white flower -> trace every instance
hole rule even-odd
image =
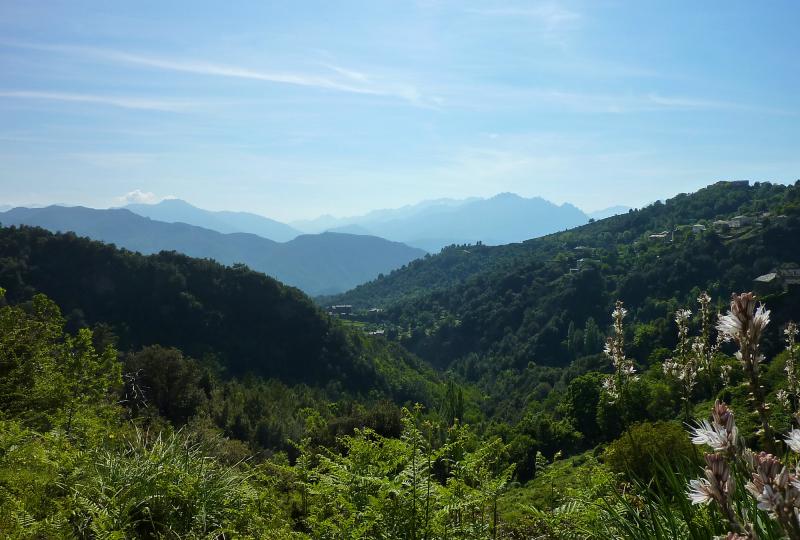
[[[687,493],[688,498],[691,500],[692,504],[707,504],[713,500],[713,497],[711,491],[711,486],[708,480],[704,479],[694,479],[689,481],[689,489]]]
[[[784,330],[784,334],[789,338],[793,338],[793,337],[798,335],[798,329],[797,324],[793,322],[789,322]]]
[[[773,512],[777,506],[781,503],[781,499],[770,484],[765,484],[760,494],[756,495],[757,505],[758,509],[768,512]]]
[[[727,341],[734,339],[739,336],[742,329],[742,325],[738,318],[730,311],[726,314],[718,316],[718,322],[716,327],[718,331],[724,338]]]
[[[792,405],[789,399],[789,395],[787,391],[783,389],[776,391],[776,399],[783,407],[788,409]]]
[[[631,364],[627,365],[626,365],[621,368],[621,373],[626,374],[624,375],[630,376],[635,375],[636,371],[635,367]]]
[[[680,309],[676,311],[675,318],[676,323],[681,324],[687,321],[692,316],[692,311],[688,309]]]
[[[763,329],[769,324],[770,318],[770,311],[765,309],[763,305],[759,305],[755,312],[753,322],[753,326],[759,335]]]
[[[611,396],[616,396],[617,393],[616,384],[613,376],[607,376],[603,381],[602,386],[605,391]]]
[[[678,367],[678,363],[672,359],[665,359],[662,365],[662,368],[665,374],[671,374],[677,371]]]
[[[756,306],[756,297],[751,293],[745,293],[738,295],[733,295],[729,311],[724,315],[718,317],[717,330],[728,340],[733,339],[742,347],[746,342],[750,344],[757,344],[764,328],[768,325],[770,312],[761,305]]]
[[[716,451],[722,451],[727,450],[736,439],[737,435],[737,430],[735,424],[730,433],[725,427],[715,423],[711,423],[707,420],[703,420],[694,428],[692,428],[692,435],[691,439],[694,445],[707,445]]]
[[[800,453],[800,429],[792,429],[787,435],[788,438],[783,440],[789,446],[792,451],[796,453]]]
[[[724,383],[725,382],[729,382],[731,372],[733,368],[733,366],[726,364],[724,364],[720,366],[720,376]]]

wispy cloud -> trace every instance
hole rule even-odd
[[[742,109],[747,108],[743,105],[726,101],[702,99],[680,96],[664,96],[652,93],[646,96],[647,101],[652,104],[659,107],[689,110],[706,109]]]
[[[665,111],[722,111],[782,115],[796,115],[792,111],[716,98],[709,98],[686,95],[667,95],[650,92],[597,92],[575,91],[570,89],[548,88],[501,85],[474,85],[468,88],[455,86],[440,89],[451,106],[477,110],[511,108],[522,110],[541,110],[591,114],[629,114]]]
[[[793,116],[797,113],[783,109],[759,105],[753,105],[749,104],[717,99],[708,99],[685,96],[664,96],[654,93],[650,93],[642,98],[644,102],[649,104],[657,108],[681,110],[722,110]]]
[[[92,57],[112,62],[141,66],[169,71],[216,77],[242,79],[307,87],[359,94],[389,97],[401,99],[416,105],[428,105],[420,92],[414,85],[402,82],[388,81],[353,70],[330,64],[325,66],[332,75],[265,70],[193,59],[181,59],[132,53],[111,49],[92,47],[12,42],[5,41],[1,44],[18,48]]]
[[[531,18],[540,21],[545,25],[552,28],[566,23],[575,21],[581,18],[580,14],[554,3],[549,3],[536,6],[528,6],[518,7],[508,6],[484,8],[473,8],[465,10],[470,13],[486,16],[515,17]]]
[[[535,23],[541,32],[542,37],[551,42],[563,45],[569,32],[574,29],[581,19],[581,14],[554,2],[547,2],[535,5],[501,6],[473,8],[465,9],[466,13],[483,17],[508,18]]]
[[[99,104],[128,109],[152,110],[156,111],[179,112],[191,107],[187,102],[172,102],[133,97],[59,92],[52,92],[28,90],[0,90],[0,98],[26,99],[86,103]]]

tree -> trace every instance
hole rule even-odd
[[[66,336],[61,359],[57,366],[56,380],[63,398],[63,415],[65,423],[65,431],[69,437],[71,433],[76,414],[88,406],[93,405],[107,397],[111,389],[121,384],[121,370],[114,347],[109,346],[100,354],[94,348],[91,330],[84,328],[79,330],[76,336]]]
[[[64,333],[64,320],[57,305],[44,295],[37,295],[26,305],[0,307],[0,408],[24,420],[28,424],[42,429],[57,425],[71,435],[76,418],[84,409],[98,410],[98,405],[107,400],[110,391],[121,382],[120,369],[115,349],[109,345],[101,354],[95,351],[91,330],[83,328],[75,336]]]
[[[57,306],[44,295],[37,295],[28,305],[3,306],[0,310],[0,409],[12,415],[24,417],[26,423],[48,427],[47,415],[58,403],[52,378],[55,352],[58,347],[64,321]],[[5,290],[0,289],[0,298],[4,298]]]
[[[593,317],[589,317],[585,324],[585,328],[583,333],[584,337],[584,354],[592,354],[600,352],[603,348],[604,338]]]
[[[597,412],[601,394],[603,375],[599,373],[591,372],[573,379],[569,384],[563,399],[565,413],[572,419],[577,430],[581,432],[589,445],[597,442],[601,433],[597,423]]]

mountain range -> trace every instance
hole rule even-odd
[[[82,207],[49,206],[44,208],[17,208],[0,213],[0,222],[4,225],[26,225],[37,226],[54,231],[68,231],[146,254],[157,253],[161,251],[177,251],[193,257],[213,259],[227,265],[242,263],[313,295],[341,292],[401,266],[426,254],[422,250],[372,236],[331,233],[312,235],[301,235],[288,242],[281,243],[250,233],[224,233],[180,222],[169,223],[140,216],[126,209],[113,209],[101,210]]]
[[[328,214],[310,220],[298,220],[290,222],[291,225],[306,232],[318,232],[358,224],[365,225],[399,219],[409,218],[427,211],[447,210],[468,203],[483,200],[477,197],[463,199],[444,198],[427,200],[397,208],[386,208],[373,210],[365,214],[347,217],[338,217]]]
[[[336,218],[324,216],[316,220],[292,222],[293,226],[305,231],[326,230],[356,234],[371,234],[434,252],[448,245],[481,243],[491,245],[497,245],[518,242],[585,224],[591,217],[569,203],[557,205],[539,197],[527,198],[511,193],[502,193],[487,199],[467,199],[463,200],[439,199],[397,209],[374,211],[364,215],[348,218]]]
[[[167,199],[155,204],[129,204],[125,208],[141,216],[170,223],[181,222],[225,233],[246,232],[280,242],[286,242],[304,233],[311,234],[326,232],[376,236],[404,243],[434,253],[449,245],[481,242],[490,246],[522,241],[586,223],[590,218],[596,220],[627,212],[629,207],[615,206],[586,214],[570,204],[556,205],[538,197],[526,198],[510,193],[503,193],[490,198],[444,199],[428,200],[398,208],[374,210],[361,216],[341,217],[325,215],[309,220],[299,220],[286,224],[254,213],[204,210],[179,199]]]
[[[124,208],[136,214],[156,220],[171,223],[180,222],[205,228],[224,233],[235,233],[239,232],[255,234],[279,242],[286,242],[293,239],[302,234],[301,231],[285,224],[260,215],[244,212],[222,211],[211,211],[198,208],[180,199],[166,199],[156,204],[129,204]]]
[[[329,216],[286,224],[254,213],[204,210],[179,199],[167,199],[155,204],[130,204],[123,208],[100,210],[60,205],[23,208],[0,207],[0,223],[35,225],[58,231],[70,231],[144,253],[173,250],[197,257],[210,258],[226,264],[242,263],[297,287],[312,295],[336,294],[400,267],[428,252],[437,252],[448,245],[475,244],[498,245],[522,241],[584,224],[591,218],[598,219],[627,211],[627,207],[615,207],[588,214],[569,204],[556,205],[541,198],[524,198],[511,193],[503,193],[490,198],[446,199],[429,200],[399,208],[376,210],[360,216],[341,218]]]

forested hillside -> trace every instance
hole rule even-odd
[[[796,206],[796,189],[777,184],[764,183],[752,185],[730,182],[720,182],[691,194],[681,194],[663,203],[657,202],[645,208],[580,226],[572,229],[519,243],[499,246],[471,245],[454,245],[443,249],[441,254],[412,262],[405,266],[345,293],[329,298],[334,302],[347,302],[362,307],[391,305],[399,300],[452,287],[480,273],[496,276],[513,273],[518,266],[532,260],[541,262],[561,256],[560,262],[571,263],[586,256],[581,247],[600,248],[638,242],[645,233],[654,233],[699,222],[707,222],[744,213],[764,212],[770,210],[779,215],[784,204],[789,205],[789,211]]]
[[[455,246],[332,299],[323,301],[383,308],[382,321],[388,334],[438,368],[455,370],[468,381],[478,382],[491,397],[487,410],[496,412],[498,407],[517,417],[534,389],[543,394],[576,371],[568,366],[577,361],[591,367],[593,356],[602,351],[607,315],[618,298],[631,307],[631,342],[636,358],[645,363],[657,358],[674,345],[673,313],[682,305],[691,305],[701,290],[707,290],[720,308],[730,291],[753,289],[753,279],[783,264],[800,262],[800,186],[728,183],[724,181],[694,193],[564,232],[519,244],[497,247]],[[800,298],[795,290],[769,297],[772,309],[787,316]],[[742,214],[754,216],[753,224],[737,229],[714,227],[713,221]],[[773,352],[781,343],[776,328],[766,335],[764,347]],[[650,238],[668,230],[667,237]]]
[[[196,358],[206,358],[218,364],[228,375],[254,375],[366,393],[379,390],[402,401],[427,399],[429,390],[421,363],[396,345],[371,339],[330,319],[299,291],[243,266],[225,267],[217,263],[168,252],[148,257],[69,234],[54,234],[38,228],[0,228],[0,280],[11,302],[23,302],[39,291],[53,298],[67,314],[69,328],[107,324],[119,340],[119,345],[126,349],[156,344],[178,348]]]

